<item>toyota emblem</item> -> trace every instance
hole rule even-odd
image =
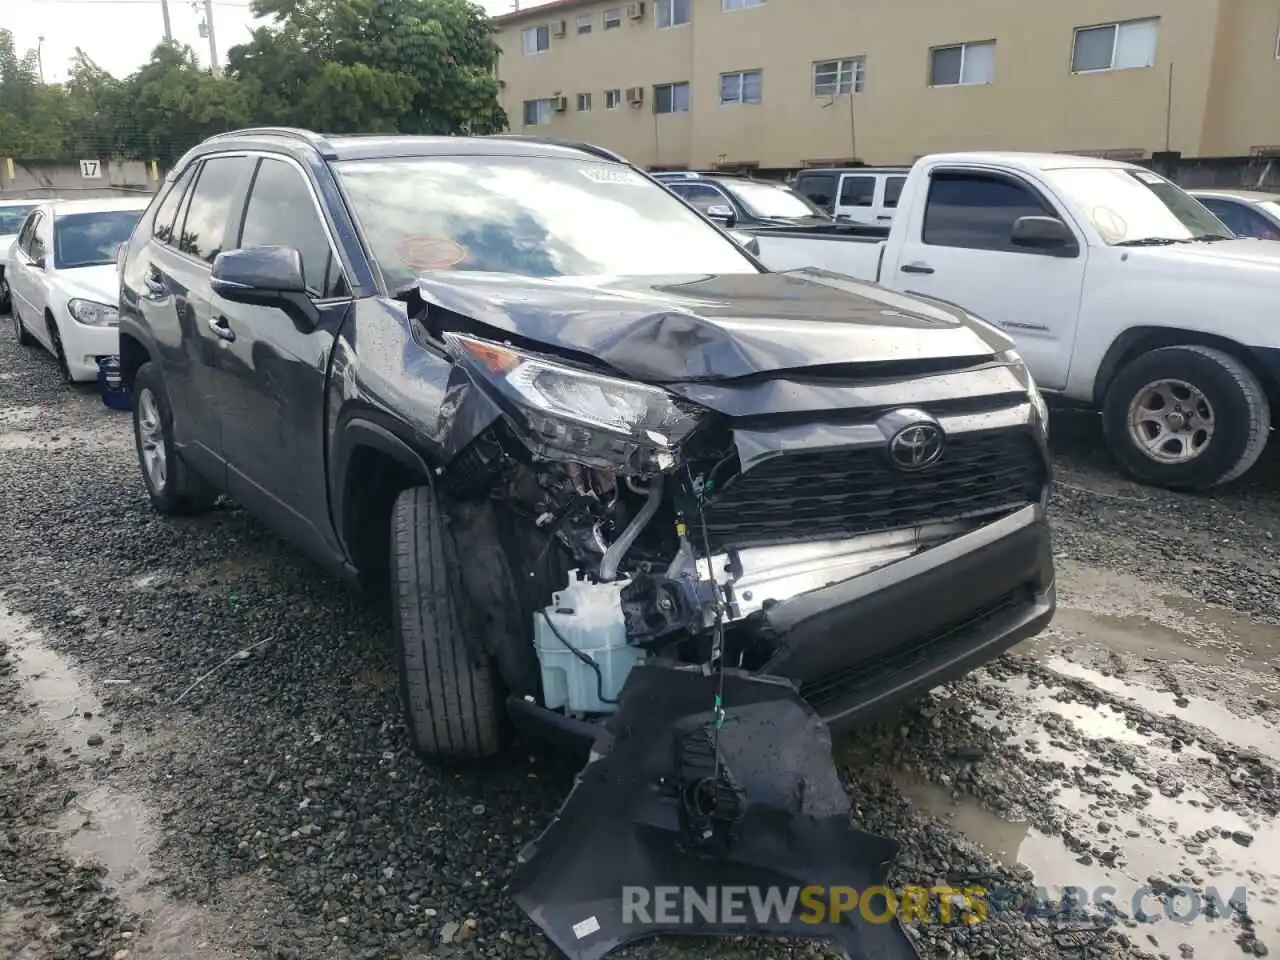
[[[939,427],[930,423],[915,423],[907,426],[898,431],[890,440],[888,451],[893,464],[901,471],[915,471],[923,469],[935,463],[942,455],[944,444],[944,435]]]

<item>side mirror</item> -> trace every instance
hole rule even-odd
[[[706,209],[706,214],[709,219],[722,224],[727,228],[732,227],[736,222],[736,215],[732,207],[726,204],[711,204]]]
[[[1011,235],[1011,243],[1024,248],[1038,250],[1060,256],[1075,256],[1078,252],[1078,245],[1074,235],[1065,222],[1058,218],[1046,216],[1025,216],[1017,219],[1012,226]]]
[[[290,294],[305,294],[306,290],[300,253],[293,247],[266,246],[221,252],[212,264],[211,284],[215,293],[229,301],[260,305],[277,305]]]
[[[318,313],[308,293],[304,277],[301,254],[296,248],[279,246],[262,246],[221,252],[216,256],[211,269],[211,285],[214,293],[227,300],[238,303],[282,309],[296,321],[313,326],[318,318]]]

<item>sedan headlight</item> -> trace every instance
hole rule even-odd
[[[480,385],[487,387],[507,418],[536,457],[573,462],[627,474],[655,473],[670,469],[677,465],[679,446],[702,421],[704,410],[678,400],[662,388],[601,375],[552,361],[494,342],[455,333],[444,333],[446,347]]]
[[[1009,349],[997,354],[997,360],[1015,366],[1026,380],[1028,398],[1047,438],[1049,430],[1049,413],[1047,405],[1030,371],[1021,355],[1014,349]]]
[[[114,326],[118,325],[118,311],[115,306],[93,301],[81,299],[71,299],[68,303],[68,312],[78,322],[86,325],[99,327]]]

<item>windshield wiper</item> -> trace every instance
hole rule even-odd
[[[1164,237],[1146,237],[1120,241],[1113,245],[1123,247],[1152,246],[1170,245],[1190,242],[1190,240]]]
[[[1230,240],[1236,238],[1231,236],[1216,234],[1205,234],[1207,235],[1198,236],[1193,239],[1197,242],[1214,242]]]

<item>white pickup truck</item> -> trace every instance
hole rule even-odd
[[[813,266],[958,305],[1013,337],[1042,391],[1101,410],[1106,438],[1122,467],[1143,482],[1173,488],[1202,489],[1232,480],[1253,466],[1269,438],[1273,405],[1280,405],[1280,243],[1235,237],[1211,212],[1174,184],[1141,166],[1063,154],[959,153],[927,156],[911,168],[887,239],[797,230],[755,230],[763,263],[778,271]]]

